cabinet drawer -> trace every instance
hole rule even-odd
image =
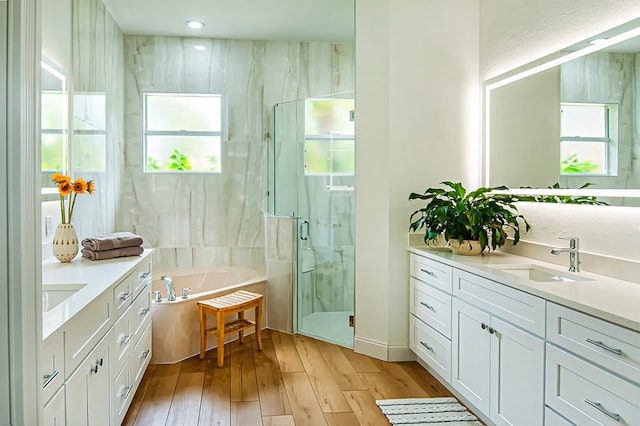
[[[111,294],[107,291],[98,297],[67,322],[64,329],[65,372],[65,376],[68,377],[105,334],[113,323],[113,316],[111,310],[111,305],[112,301]]]
[[[58,391],[52,398],[44,407],[43,412],[43,426],[60,426],[65,424],[65,392],[64,388],[60,388]]]
[[[151,357],[151,326],[147,325],[138,342],[120,373],[114,381],[112,389],[114,392],[112,396],[115,424],[120,424],[124,418],[142,378]]]
[[[117,318],[122,315],[122,314],[132,302],[133,298],[134,290],[133,292],[135,278],[133,274],[129,274],[129,275],[113,288],[113,303],[115,311],[115,317]]]
[[[145,326],[151,321],[150,306],[150,299],[147,287],[147,292],[142,292],[135,300],[129,308],[115,324],[112,333],[114,341],[113,347],[114,359],[113,365],[115,375],[120,372],[131,352],[131,350],[137,343]]]
[[[576,426],[567,420],[566,419],[547,407],[545,407],[545,418],[544,425],[547,426]]]
[[[452,285],[452,272],[453,268],[447,265],[410,253],[410,275],[435,287],[447,293],[451,293]]]
[[[611,425],[640,425],[640,388],[562,350],[547,343],[546,384],[546,404],[575,424],[582,425],[592,424]]]
[[[624,377],[634,381],[640,384],[640,333],[624,328],[556,304],[547,303],[547,339],[560,346],[592,361]]]
[[[451,381],[451,341],[423,322],[410,314],[410,347],[416,354],[419,358],[427,364],[449,384]]]
[[[135,269],[132,275],[134,297],[136,297],[143,289],[146,285],[151,283],[152,277],[152,265],[150,261],[145,261],[138,265]]]
[[[423,321],[447,337],[451,338],[451,296],[412,277],[410,280],[410,312]]]
[[[45,402],[49,400],[60,387],[63,383],[64,379],[64,350],[63,331],[59,329],[44,340],[41,349],[41,358],[38,366],[41,373],[39,377],[42,381],[42,396],[41,400]]]
[[[545,300],[540,298],[509,287],[491,280],[486,279],[470,273],[455,269],[453,275],[453,294],[468,302],[488,311],[495,315],[537,335],[545,337]]]

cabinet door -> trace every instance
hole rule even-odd
[[[491,342],[491,407],[490,418],[496,425],[535,426],[543,424],[544,408],[544,341],[541,339],[497,318],[492,317],[490,330]]]
[[[455,389],[472,404],[484,413],[489,413],[490,373],[491,335],[487,332],[490,324],[490,315],[465,303],[458,299],[454,299],[453,306],[452,367],[452,383]]]
[[[89,354],[65,385],[66,393],[67,425],[88,425],[92,426],[109,425],[110,421],[110,407],[109,344],[112,335],[109,332]]]
[[[45,406],[43,412],[43,426],[61,426],[65,425],[65,399],[64,388],[61,387],[58,391]]]

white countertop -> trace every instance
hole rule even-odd
[[[497,251],[493,251],[477,256],[454,255],[448,248],[434,248],[423,246],[411,246],[408,251],[501,283],[505,285],[540,297],[552,302],[569,307],[631,329],[640,332],[640,284],[620,280],[587,272],[569,273],[567,268],[534,259]],[[497,264],[533,264],[558,271],[565,275],[573,274],[591,279],[590,281],[561,282],[537,282],[491,267]]]
[[[133,256],[104,260],[92,261],[84,258],[79,255],[70,263],[60,263],[54,258],[48,259],[42,263],[42,285],[49,287],[57,286],[62,289],[66,286],[77,284],[86,284],[83,288],[50,310],[42,313],[43,326],[42,331],[43,339],[46,338],[120,279],[130,273],[141,261],[152,253],[153,249],[145,249],[141,256]]]

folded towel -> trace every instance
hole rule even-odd
[[[108,250],[96,251],[89,250],[84,247],[81,251],[82,257],[92,260],[102,260],[120,257],[133,256],[137,256],[143,253],[144,249],[140,246],[133,247],[126,247]]]
[[[101,251],[127,247],[139,246],[143,244],[143,238],[130,232],[117,232],[115,233],[92,238],[86,238],[82,240],[81,244],[83,248],[93,251]]]

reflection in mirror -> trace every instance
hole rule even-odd
[[[68,126],[67,122],[68,106],[68,95],[66,78],[61,68],[43,56],[41,63],[41,169],[43,194],[51,193],[55,185],[49,178],[53,172],[61,172],[65,173],[68,169]]]
[[[607,39],[601,44],[591,44],[586,40],[555,54],[485,83],[485,186],[505,185],[511,188],[564,188],[548,191],[527,191],[536,193],[592,194],[613,205],[640,205],[640,177],[640,135],[635,131],[640,113],[640,66],[640,21],[636,20],[590,39]],[[586,185],[587,189],[578,190]]]

